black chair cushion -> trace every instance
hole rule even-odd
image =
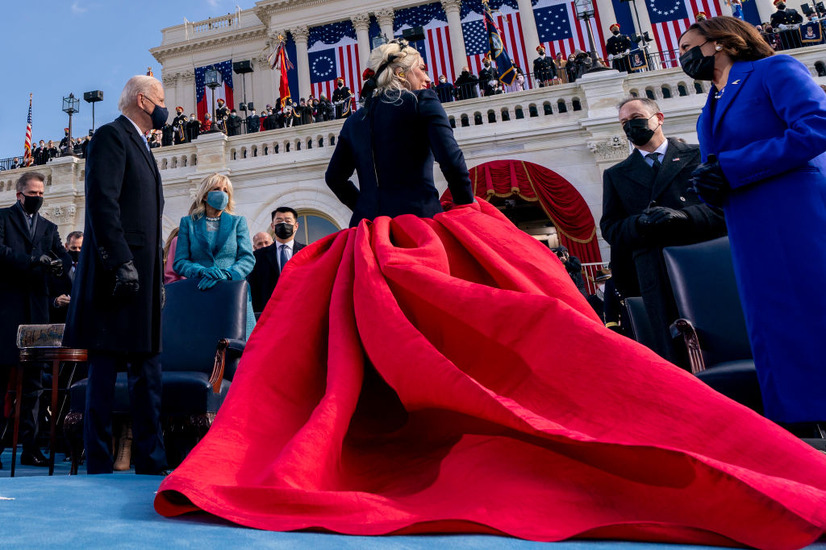
[[[697,374],[698,378],[720,393],[762,414],[762,402],[757,374],[753,360],[736,360],[717,364],[710,368]]]
[[[246,340],[246,317],[248,286],[246,281],[223,281],[205,292],[197,289],[197,279],[186,279],[166,285],[166,305],[163,311],[163,349],[160,359],[164,372],[177,371],[211,373],[218,341],[224,338]]]
[[[654,330],[649,317],[642,297],[629,297],[624,299],[634,339],[641,344],[652,349],[655,344]]]
[[[231,384],[228,380],[223,380],[220,394],[214,394],[209,383],[209,375],[201,372],[163,372],[162,377],[163,386],[162,403],[162,415],[194,415],[208,413],[216,413],[224,399]],[[128,382],[126,373],[118,373],[116,380],[115,393],[115,414],[129,414]],[[85,406],[87,379],[83,379],[72,385],[70,389],[71,395],[71,411],[83,413]]]
[[[680,317],[688,319],[696,329],[706,366],[711,367],[719,363],[753,358],[735,279],[728,237],[716,239],[691,245],[665,248],[663,254]]]

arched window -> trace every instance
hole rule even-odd
[[[308,211],[300,210],[298,214],[299,229],[295,239],[305,244],[310,244],[340,230],[340,228],[328,217],[316,211]]]

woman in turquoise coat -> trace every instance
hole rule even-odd
[[[184,278],[199,279],[198,288],[206,291],[223,280],[244,281],[254,267],[255,261],[247,223],[244,217],[234,215],[233,185],[227,176],[215,173],[202,180],[188,215],[181,219],[173,269]],[[247,338],[254,328],[255,320],[252,305],[248,298],[247,311]]]
[[[694,182],[701,199],[724,207],[738,285],[767,417],[783,424],[798,435],[813,437],[826,427],[826,348],[822,334],[823,316],[826,309],[826,293],[805,284],[806,273],[826,273],[826,96],[803,64],[788,55],[776,55],[751,26],[733,17],[717,17],[693,24],[680,39],[681,64],[688,75],[697,80],[711,80],[713,85],[697,126],[704,164],[695,171]]]

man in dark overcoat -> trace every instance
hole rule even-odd
[[[674,363],[679,360],[668,327],[677,317],[676,308],[662,254],[663,247],[697,243],[726,235],[726,228],[722,210],[711,207],[702,202],[692,188],[689,177],[700,161],[699,147],[671,138],[666,139],[662,127],[664,116],[655,101],[645,98],[628,98],[619,105],[619,120],[634,149],[627,159],[607,169],[603,176],[603,214],[600,224],[603,236],[611,247],[612,274],[618,291],[625,297],[641,295],[654,330],[656,341],[655,352]]]
[[[11,369],[19,364],[19,351],[16,344],[18,326],[22,324],[49,324],[49,278],[71,268],[71,259],[62,245],[57,226],[44,218],[38,213],[42,205],[45,188],[45,176],[37,172],[26,172],[16,182],[16,202],[11,207],[0,209],[0,417],[2,417],[4,397]],[[42,370],[39,365],[28,365],[23,371],[23,398],[21,402],[21,438],[23,449],[20,463],[25,465],[46,466],[48,462],[36,445],[38,406],[38,397],[42,390]]]
[[[154,158],[143,136],[151,129],[162,127],[167,117],[162,84],[152,77],[135,75],[127,83],[118,102],[123,116],[97,130],[89,147],[86,168],[86,215],[83,246],[80,255],[68,314],[64,345],[89,350],[89,371],[84,426],[88,474],[111,473],[113,468],[111,419],[116,375],[120,369],[128,372],[133,432],[133,460],[137,474],[158,474],[167,467],[160,422],[161,404],[161,366],[158,360],[161,344],[162,275],[163,269],[161,223],[163,200],[161,178]]]

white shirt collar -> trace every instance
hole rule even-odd
[[[643,158],[646,158],[649,154],[653,153],[657,153],[660,155],[658,158],[661,162],[664,158],[668,145],[668,141],[666,138],[661,145],[654,151],[650,153],[637,148],[637,150]]]
[[[124,115],[133,125],[137,131],[139,135],[146,139],[145,135],[144,134],[140,128],[132,119],[125,115]]]
[[[294,238],[289,241],[284,243],[275,240],[275,244],[278,244],[277,248],[280,252],[282,245],[286,245],[290,250],[291,251],[293,250],[293,246],[295,241]]]

